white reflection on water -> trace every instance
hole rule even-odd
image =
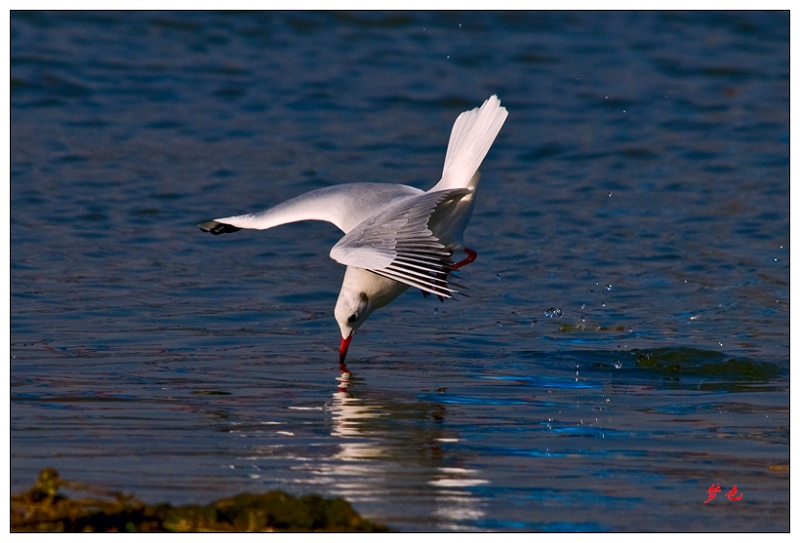
[[[382,499],[387,493],[405,486],[408,493],[408,479],[417,479],[411,487],[421,489],[412,499],[424,499],[432,502],[433,517],[440,520],[439,529],[464,529],[463,521],[472,521],[484,517],[485,502],[471,491],[472,487],[489,484],[477,469],[446,466],[428,466],[425,457],[414,457],[405,449],[410,445],[406,439],[387,439],[382,433],[389,424],[374,424],[382,419],[387,420],[395,416],[403,416],[399,408],[393,411],[394,406],[375,402],[373,397],[368,402],[352,393],[350,375],[338,377],[337,390],[333,393],[329,409],[332,421],[331,436],[337,438],[338,450],[333,456],[333,462],[323,462],[314,468],[315,473],[323,477],[345,498],[355,503]],[[458,442],[458,437],[437,435],[427,437],[427,444],[434,448],[443,443]]]
[[[480,472],[475,469],[448,467],[440,467],[440,476],[429,483],[435,487],[437,507],[434,513],[435,517],[449,521],[439,526],[444,529],[456,529],[460,528],[459,521],[474,521],[485,517],[485,504],[483,500],[473,495],[468,488],[476,486],[489,484],[489,480],[480,478]]]

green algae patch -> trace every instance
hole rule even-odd
[[[166,503],[151,505],[141,502],[131,495],[107,491],[62,479],[53,468],[45,468],[31,489],[11,497],[11,530],[17,532],[296,532],[387,532],[389,528],[364,519],[342,498],[327,499],[314,495],[307,495],[299,498],[278,490],[260,494],[242,494],[218,500],[206,505],[192,505],[174,506]],[[74,496],[65,496],[64,490],[69,490]]]
[[[784,373],[780,366],[772,363],[753,360],[747,357],[733,356],[721,352],[682,347],[680,348],[663,348],[644,350],[634,350],[630,353],[635,359],[636,367],[666,373],[751,380],[768,380],[779,376]]]

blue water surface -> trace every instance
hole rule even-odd
[[[203,503],[241,492],[286,491],[344,497],[369,518],[404,531],[787,531],[789,519],[789,12],[374,12],[364,13],[26,12],[11,13],[11,491],[29,489],[42,467],[53,466],[64,478],[131,493],[148,502]],[[327,255],[342,233],[326,223],[298,223],[271,230],[210,237],[197,229],[198,221],[263,209],[308,190],[354,181],[403,183],[426,189],[438,181],[452,124],[459,113],[478,105],[496,93],[510,114],[484,164],[480,192],[464,242],[480,256],[461,271],[468,297],[442,303],[411,290],[369,319],[350,346],[350,380],[338,376],[338,328],[332,316],[343,269]],[[712,484],[720,484],[724,492],[705,505]],[[736,484],[739,502],[724,496]]]

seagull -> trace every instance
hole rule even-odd
[[[216,235],[247,229],[262,230],[289,223],[306,220],[329,221],[345,234],[329,252],[332,259],[347,266],[334,313],[342,335],[339,352],[340,371],[348,373],[345,358],[354,333],[375,310],[388,304],[410,287],[420,289],[425,296],[432,294],[442,300],[453,297],[462,286],[450,280],[452,273],[475,260],[477,252],[462,245],[463,233],[471,217],[480,175],[478,170],[509,114],[494,94],[479,107],[459,114],[452,128],[440,181],[428,191],[405,185],[384,183],[352,183],[321,188],[298,196],[261,212],[214,219],[198,224],[201,230]],[[461,250],[467,256],[455,263],[451,257]]]

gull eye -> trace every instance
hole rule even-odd
[[[352,323],[356,321],[358,318],[358,313],[353,313],[348,319],[348,323]]]

